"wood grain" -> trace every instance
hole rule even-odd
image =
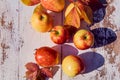
[[[53,79],[47,79],[50,80],[119,80],[120,78],[120,48],[119,50],[120,44],[120,17],[120,8],[120,0],[99,0],[103,2],[107,2],[107,6],[98,10],[94,13],[94,17],[95,23],[89,27],[95,36],[95,42],[94,46],[87,50],[78,50],[74,45],[72,42],[63,44],[64,45],[57,45],[53,43],[50,39],[49,34],[49,32],[45,33],[40,33],[33,30],[30,23],[30,19],[35,6],[29,7],[22,4],[21,4],[20,0],[0,0],[0,80],[27,80],[24,78],[25,72],[26,70],[24,65],[28,62],[35,62],[34,57],[34,53],[35,49],[44,46],[48,46],[52,47],[57,50],[60,54],[60,64],[55,67],[54,68],[54,75]],[[86,68],[85,72],[82,73],[73,78],[70,78],[62,72],[61,65],[63,58],[70,54],[72,54],[77,55],[82,58],[85,64]],[[55,20],[54,25],[63,25],[64,19],[64,11],[60,13],[58,13],[50,12],[54,19]],[[84,26],[83,22],[81,26]],[[68,5],[68,1],[66,0],[66,1]]]

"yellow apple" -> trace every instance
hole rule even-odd
[[[42,6],[49,10],[57,12],[59,12],[63,10],[65,6],[65,0],[41,0],[41,4],[44,5]]]
[[[41,4],[37,6],[34,11],[32,15],[31,22],[31,24],[33,28],[34,29],[39,32],[47,32],[51,30],[53,26],[53,19],[46,11],[42,6]]]
[[[65,57],[62,62],[62,69],[64,73],[70,77],[74,77],[75,76],[84,70],[84,65],[81,59],[78,57],[74,55],[69,55]]]
[[[84,50],[90,48],[94,43],[94,35],[92,34],[93,33],[88,30],[84,29],[79,29],[81,30],[78,30],[75,34],[73,38],[73,42],[76,47],[81,50]]]

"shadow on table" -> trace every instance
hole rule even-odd
[[[62,46],[62,52],[64,52],[62,55],[62,59],[67,56],[70,55],[77,55],[78,53],[78,49],[77,51],[76,47],[70,46],[72,45],[64,44]]]
[[[61,56],[60,56],[59,63],[61,65],[63,58],[69,55],[77,55],[78,54],[78,50],[74,47],[70,45],[66,44],[61,44],[63,45],[56,45],[52,47],[54,49],[59,52]],[[56,66],[52,67],[52,69],[53,74],[54,76],[59,69],[59,66]],[[62,53],[63,52],[65,53]],[[62,54],[63,55],[61,55],[61,54]]]
[[[78,50],[74,47],[70,45],[66,44],[61,44],[63,45],[56,45],[52,47],[54,49],[59,52],[61,56],[60,55],[60,63],[58,64],[61,64],[64,57],[68,56],[69,55],[77,55],[78,54]],[[63,55],[61,55],[61,54],[62,54]],[[62,59],[61,60],[61,58],[62,58]]]
[[[103,65],[105,61],[103,56],[98,53],[94,52],[87,52],[79,55],[83,61],[83,62],[85,66],[85,70],[82,74],[88,73],[93,71],[97,69]]]
[[[56,46],[51,47],[59,53],[59,63],[57,64],[61,64],[62,63],[61,60],[61,54],[62,56],[61,49],[62,51],[61,45],[54,45]]]
[[[107,28],[95,28],[97,29],[93,29],[92,31],[94,35],[95,41],[94,42],[94,46],[93,44],[92,48],[100,47],[104,46],[113,42],[117,39],[116,33],[112,30]]]
[[[103,20],[106,13],[107,1],[105,0],[97,0],[100,2],[94,1],[96,0],[91,0],[91,4],[90,2],[89,5],[92,9],[93,11],[93,24],[97,23]]]

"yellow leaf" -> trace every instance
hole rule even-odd
[[[93,15],[92,10],[89,6],[81,4],[81,3],[77,1],[76,4],[78,7],[79,8],[78,11],[82,13],[79,13],[80,17],[84,19],[88,24],[92,24],[93,22]]]
[[[70,3],[67,8],[65,12],[65,20],[64,24],[67,25],[73,26],[77,28],[81,27],[80,26],[80,20],[82,19],[89,24],[92,24],[93,22],[93,15],[92,10],[89,6],[85,5],[82,3],[78,1],[72,3]]]
[[[78,28],[80,27],[80,17],[78,12],[77,11],[76,7],[73,7],[73,8],[68,14],[65,18],[65,20],[64,24],[66,25],[70,25],[75,27]]]
[[[74,3],[70,3],[68,7],[66,9],[65,14],[65,18],[75,6],[75,4]]]

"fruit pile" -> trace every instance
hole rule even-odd
[[[66,8],[65,5],[66,5],[65,0],[21,0],[22,3],[28,6],[32,6],[37,5],[34,10],[31,18],[31,22],[32,28],[36,31],[43,33],[48,32],[50,33],[50,37],[53,42],[57,44],[64,44],[65,42],[69,42],[72,36],[72,38],[73,42],[76,48],[83,50],[90,48],[94,43],[94,36],[90,30],[86,29],[85,28],[81,29],[81,21],[84,21],[89,25],[93,24],[93,13],[96,9],[96,5],[97,7],[101,7],[103,5],[97,0],[69,0],[69,4]],[[59,63],[59,53],[55,50],[49,47],[45,46],[46,47],[41,47],[38,49],[36,49],[35,55],[35,59],[37,63],[31,63],[31,62],[26,64],[26,67],[28,71],[26,71],[26,78],[29,80],[44,80],[46,76],[52,78],[53,76],[52,72],[50,68]],[[64,58],[62,62],[62,69],[64,73],[71,77],[73,77],[84,70],[84,65],[82,61],[78,56],[74,55],[69,55]],[[65,15],[64,24],[62,25],[54,25],[54,20],[52,16],[48,13],[48,10],[59,13],[60,12],[64,10],[65,10],[64,17]],[[41,67],[43,68],[39,68],[39,66]]]

